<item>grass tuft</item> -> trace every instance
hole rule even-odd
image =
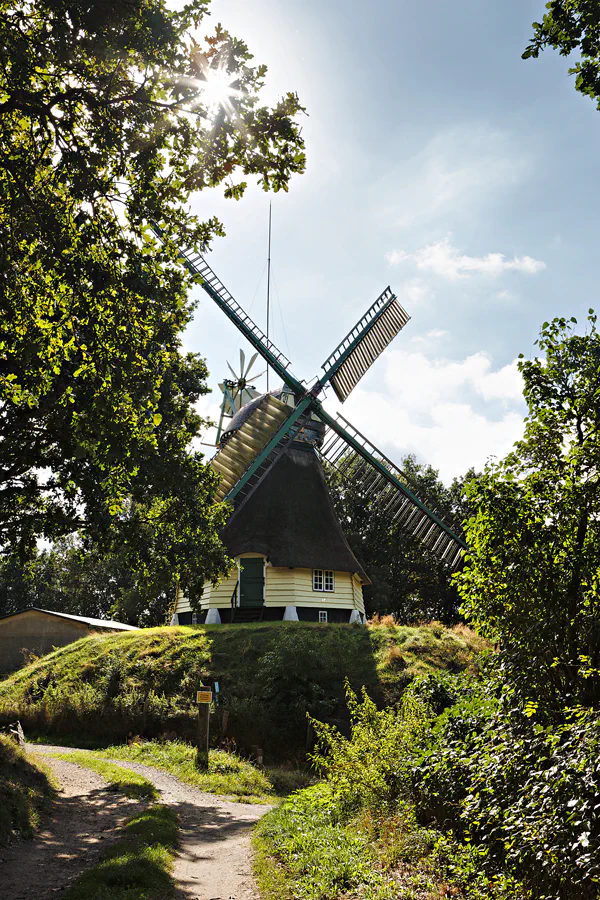
[[[151,800],[159,798],[159,793],[153,784],[138,773],[124,768],[107,761],[88,751],[79,751],[76,750],[64,753],[52,753],[47,755],[73,763],[96,772],[112,786],[126,796],[136,799],[143,799]]]
[[[219,750],[210,750],[208,773],[196,769],[196,749],[193,745],[180,741],[148,741],[110,747],[100,752],[103,757],[130,761],[159,768],[173,775],[183,781],[203,791],[230,796],[247,801],[264,802],[272,798],[274,787],[266,774],[247,761],[234,754]]]
[[[102,861],[82,875],[62,896],[63,900],[166,900],[174,894],[174,888],[170,873],[172,869],[174,852],[177,846],[177,815],[170,809],[161,805],[156,805],[130,819],[124,827],[122,838],[110,848]]]

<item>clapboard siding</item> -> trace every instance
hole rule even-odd
[[[267,594],[266,606],[273,606],[292,605],[308,607],[354,608],[354,595],[351,574],[346,572],[335,572],[335,592],[312,591],[313,573],[311,569],[296,568],[292,569],[267,566]]]
[[[348,572],[335,572],[335,590],[331,592],[313,591],[313,573],[312,569],[274,567],[267,563],[265,570],[266,584],[266,607],[279,607],[291,605],[321,609],[332,608],[355,609],[364,614],[361,578]],[[230,575],[217,586],[206,583],[201,603],[201,609],[217,608],[221,609],[230,607],[232,594],[238,579],[238,569],[237,564],[231,571]],[[176,613],[190,612],[189,603],[183,592],[178,591]],[[259,554],[245,553],[239,559],[257,557]]]
[[[361,580],[355,573],[352,577],[352,588],[353,592],[354,606],[363,616],[365,612],[364,604],[364,600]]]

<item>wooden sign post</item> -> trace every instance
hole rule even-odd
[[[196,701],[198,705],[198,723],[197,746],[197,767],[207,772],[209,761],[209,736],[210,708],[213,697],[210,686],[201,686],[196,695]]]

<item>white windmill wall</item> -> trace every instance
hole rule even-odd
[[[334,572],[334,592],[313,591],[313,570],[302,568],[280,568],[266,564],[266,607],[279,607],[292,604],[300,607],[321,609],[326,608],[351,609],[356,608],[362,613],[364,609],[360,580],[356,589],[352,574],[348,572]]]
[[[268,562],[265,568],[265,581],[266,607],[276,607],[292,606],[319,609],[355,609],[364,614],[364,604],[361,579],[356,575],[348,572],[334,572],[335,591],[331,592],[313,591],[313,570],[305,568],[274,567]],[[232,595],[238,579],[238,568],[236,564],[228,577],[216,586],[212,586],[208,581],[205,585],[201,605],[202,610],[230,608]],[[178,591],[176,613],[190,612],[189,602],[182,591]],[[259,554],[245,553],[239,559],[255,557]]]

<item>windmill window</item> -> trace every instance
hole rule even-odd
[[[323,592],[334,592],[335,588],[334,576],[334,572],[330,570],[323,570],[315,569],[313,572],[313,590]]]
[[[328,619],[327,611],[320,610],[319,613],[319,623],[327,623]]]

